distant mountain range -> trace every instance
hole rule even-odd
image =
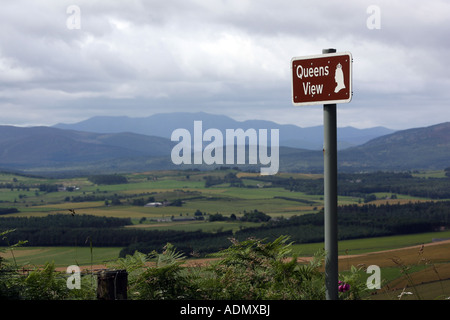
[[[102,170],[103,166],[106,171],[116,169],[115,161],[119,162],[125,159],[143,159],[144,164],[149,159],[167,158],[171,151],[173,144],[170,140],[158,137],[141,135],[132,133],[106,134],[77,131],[46,127],[28,127],[0,126],[0,168],[36,172],[82,172]],[[117,170],[122,171],[125,166],[119,164]]]
[[[57,128],[100,133],[112,133],[131,132],[151,136],[163,137],[170,139],[172,132],[178,128],[184,128],[188,130],[192,133],[193,123],[197,120],[201,120],[203,125],[203,129],[214,128],[221,130],[223,133],[227,129],[235,129],[240,128],[244,130],[251,128],[256,130],[261,129],[279,129],[280,135],[280,146],[314,150],[322,150],[323,146],[323,126],[316,126],[303,128],[293,125],[281,125],[271,121],[257,120],[237,121],[229,117],[222,115],[215,115],[202,112],[194,113],[178,112],[176,113],[163,113],[141,118],[102,116],[95,117],[73,124],[58,124],[53,127]],[[383,127],[377,127],[365,129],[359,129],[352,127],[338,128],[338,148],[342,149],[362,144],[374,138],[394,132],[394,130]]]
[[[75,124],[59,124],[53,127],[28,127],[0,126],[0,170],[13,170],[44,175],[49,174],[81,175],[104,172],[133,172],[150,170],[199,168],[204,169],[213,168],[206,165],[193,165],[175,166],[171,160],[171,151],[176,143],[170,140],[171,132],[177,128],[192,129],[194,120],[203,120],[203,129],[214,128],[224,131],[228,129],[280,129],[280,171],[303,172],[323,172],[323,156],[322,152],[323,134],[323,127],[303,128],[281,125],[266,121],[253,121],[237,122],[227,117],[204,114],[177,113],[156,115],[151,117],[134,119],[125,117],[97,117]],[[338,139],[354,146],[340,149],[338,153],[339,171],[407,170],[438,169],[450,168],[450,121],[434,126],[397,131],[381,128],[375,128],[362,130],[353,128],[339,128]],[[303,145],[302,141],[310,142],[311,148],[293,148],[289,143]],[[260,165],[238,165],[244,169],[259,171]],[[143,134],[145,131],[153,135]]]
[[[407,129],[376,138],[362,145],[344,150],[339,153],[340,165],[341,168],[353,168],[358,167],[369,170],[401,170],[424,169],[442,169],[450,167],[450,122],[447,122],[427,127]]]

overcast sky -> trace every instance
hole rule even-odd
[[[379,126],[400,129],[425,126],[450,121],[450,49],[450,2],[445,0],[372,1],[356,0],[337,1],[269,0],[214,0],[114,1],[19,0],[2,2],[0,9],[0,124],[27,125],[52,125],[60,122],[73,123],[98,115],[145,117],[156,113],[182,111],[224,114],[237,120],[262,119],[308,127],[323,124],[323,106],[293,106],[291,100],[291,77],[290,62],[293,57],[320,54],[324,48],[336,48],[338,52],[349,51],[353,56],[353,98],[350,103],[338,105],[338,126],[352,126],[360,128]]]

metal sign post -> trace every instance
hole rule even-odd
[[[337,104],[323,104],[324,115],[324,198],[324,227],[325,249],[326,255],[325,264],[326,300],[338,300],[338,248],[337,225],[337,114]],[[325,49],[321,52],[324,54],[335,52],[337,51],[333,49]]]
[[[326,104],[324,107],[324,193],[324,228],[325,250],[326,254],[325,263],[326,294],[327,300],[333,300],[337,299],[338,289],[338,249],[337,226],[337,138],[336,115],[336,104]]]
[[[323,104],[324,129],[324,231],[326,258],[325,256],[325,274],[326,300],[338,300],[338,262],[337,191],[337,128],[336,103],[349,103],[352,97],[352,57],[350,53],[336,53],[336,49],[322,49],[322,55],[294,58],[292,60],[292,101],[294,105],[314,105]]]
[[[324,182],[324,207],[325,229],[325,280],[326,296],[327,300],[337,300],[338,296],[338,249],[337,226],[337,131],[336,104],[323,104],[323,130],[324,135],[323,154]],[[335,49],[325,49],[321,52],[325,54],[337,52]]]

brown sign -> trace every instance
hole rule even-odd
[[[292,101],[294,105],[306,105],[325,104],[346,103],[350,102],[352,95],[352,56],[348,51],[343,53],[335,53],[293,58],[291,66],[292,70]]]

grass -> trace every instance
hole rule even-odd
[[[94,247],[92,251],[92,261],[91,258],[91,251],[88,243],[74,247],[30,247],[26,246],[17,248],[14,249],[14,255],[18,265],[41,266],[48,262],[54,262],[56,267],[67,267],[71,265],[77,265],[82,266],[103,264],[108,261],[114,260],[118,258],[121,248],[115,247],[102,248],[98,247]],[[11,251],[6,251],[0,254],[0,255],[6,259],[11,259]]]
[[[256,224],[239,222],[221,222],[189,221],[165,223],[149,222],[153,219],[176,217],[192,217],[197,209],[206,214],[222,213],[225,217],[234,214],[239,217],[245,211],[260,210],[273,217],[286,217],[314,212],[321,209],[323,204],[323,196],[293,192],[280,188],[260,188],[263,184],[250,179],[245,180],[246,185],[251,185],[256,188],[238,188],[230,187],[226,184],[208,188],[204,187],[204,176],[214,174],[222,176],[223,172],[196,172],[167,171],[127,174],[128,184],[101,186],[94,185],[85,178],[77,178],[64,180],[36,178],[0,173],[0,182],[10,182],[14,179],[20,183],[37,185],[41,183],[62,184],[68,186],[78,186],[81,190],[48,193],[40,192],[36,187],[25,190],[0,189],[0,206],[5,207],[17,207],[21,212],[13,216],[43,216],[54,213],[61,213],[73,208],[79,213],[99,216],[122,217],[130,217],[135,223],[134,228],[142,228],[213,232],[229,230],[235,231]],[[400,257],[411,273],[418,290],[430,291],[434,297],[446,292],[449,281],[443,281],[446,277],[450,278],[450,246],[444,244],[427,247],[425,252],[434,265],[419,263],[417,248],[394,251],[390,250],[429,243],[435,238],[450,238],[450,232],[433,233],[339,241],[340,271],[345,272],[351,265],[366,264],[376,264],[382,268],[382,276],[386,283],[391,286],[389,290],[385,287],[383,292],[379,291],[375,298],[395,298],[404,287],[404,275],[399,267],[392,261],[392,257]],[[54,261],[57,267],[65,268],[70,265],[74,264],[87,266],[101,264],[118,258],[121,248],[93,248],[92,257],[89,245],[80,244],[75,247],[25,247],[16,249],[15,254],[18,264],[29,264],[40,265]],[[129,205],[125,200],[121,206],[106,206],[104,201],[78,202],[66,202],[65,197],[81,196],[92,194],[111,197],[117,194],[129,197],[145,198],[151,195],[155,197],[157,201],[184,198],[185,202],[182,207],[169,206],[156,208]],[[323,243],[295,244],[291,247],[297,255],[309,257],[323,249]],[[396,199],[381,199],[370,203],[377,204],[384,204],[388,202],[394,204],[412,201],[427,201],[427,199],[398,195]],[[291,174],[280,173],[286,177],[314,179],[321,175]],[[339,204],[357,204],[360,199],[349,197],[339,197]],[[442,171],[415,174],[422,177],[442,177]],[[237,176],[250,177],[256,174],[239,172]],[[441,285],[429,282],[438,280],[437,275],[442,278]],[[378,197],[383,198],[392,194],[378,193]],[[143,224],[137,223],[143,216],[147,221]],[[424,299],[429,294],[422,293]],[[312,201],[307,203],[297,200]]]
[[[431,243],[434,238],[450,238],[450,231],[446,231],[444,232],[437,232],[406,235],[393,236],[347,240],[339,241],[338,246],[338,251],[340,255],[353,255],[364,254],[372,252],[389,250],[423,244],[424,243]],[[294,253],[306,256],[311,256],[316,252],[324,248],[324,243],[313,243],[311,244],[294,244],[292,247]]]
[[[341,270],[349,269],[352,264],[355,265],[363,263],[367,265],[376,264],[382,267],[395,267],[395,264],[389,258],[395,256],[395,252],[387,254],[387,250],[406,248],[424,243],[431,243],[433,238],[444,237],[450,237],[450,231],[446,232],[442,232],[397,236],[349,240],[339,241],[339,255],[344,259],[340,263]],[[80,261],[90,262],[90,255],[89,244],[80,244],[76,247],[31,247],[27,246],[16,248],[15,255],[20,263],[27,262],[39,264],[44,263],[49,259],[53,260],[59,265],[64,265],[77,259]],[[182,223],[138,225],[134,227],[143,227],[163,229],[170,228],[184,230],[188,229],[193,230],[201,229],[207,231],[235,229],[242,227],[242,222],[216,222],[212,223],[198,222],[186,225]],[[434,263],[445,263],[450,262],[450,244],[427,247],[426,252]],[[314,243],[310,244],[292,244],[293,253],[302,256],[309,257],[323,249],[323,243]],[[116,259],[121,248],[106,248],[94,247],[94,263]],[[417,249],[405,249],[401,256],[407,264],[415,264],[418,260]],[[1,254],[8,259],[8,252]],[[352,255],[364,255],[353,259]],[[383,253],[375,253],[373,252],[386,251]],[[373,253],[370,255],[365,255],[369,253]]]
[[[383,286],[372,298],[381,299],[399,299],[397,298],[419,300],[442,299],[450,297],[450,252],[450,243],[448,241],[432,243],[426,242],[424,246],[422,245],[393,250],[388,250],[360,256],[350,256],[342,258],[340,265],[340,270],[348,269],[350,265],[378,265],[381,269],[381,275]],[[410,294],[399,297],[402,291],[409,292]]]
[[[426,178],[444,178],[446,177],[445,172],[445,170],[428,170],[430,171],[414,172],[411,174],[415,177]]]
[[[450,296],[450,280],[444,280],[444,281],[421,284],[417,285],[416,289],[419,294],[420,295],[420,300],[447,300]],[[371,300],[418,300],[419,298],[410,288],[405,288],[401,289],[397,289],[391,290],[387,289],[385,292],[381,291],[375,295],[370,296]],[[412,294],[405,294],[401,295],[403,291]]]
[[[15,206],[22,212],[16,216],[39,215],[62,212],[70,208],[82,210],[89,214],[100,215],[109,215],[117,217],[153,217],[157,218],[183,214],[192,214],[198,209],[206,213],[215,213],[219,212],[224,215],[241,214],[245,211],[264,208],[265,213],[275,216],[286,216],[311,212],[315,206],[320,208],[323,201],[320,196],[311,196],[300,193],[293,193],[281,188],[234,188],[227,185],[205,188],[204,176],[214,174],[223,176],[223,172],[204,173],[200,172],[186,172],[168,172],[146,173],[127,175],[129,183],[114,185],[94,185],[85,178],[78,178],[63,180],[49,180],[17,176],[17,182],[25,182],[36,185],[44,183],[62,184],[66,186],[77,186],[80,190],[53,192],[49,193],[41,192],[36,188],[30,188],[29,191],[13,189],[0,189],[0,206]],[[110,199],[116,195],[132,198],[147,198],[153,195],[157,201],[184,199],[186,204],[182,207],[146,208],[129,206],[125,200],[123,206],[106,207],[104,201],[88,202],[67,202],[66,198],[89,195],[100,196]],[[314,201],[314,206],[306,206],[299,202],[273,198],[286,196],[293,199]],[[0,175],[0,182],[12,182],[14,175]],[[254,184],[253,179],[246,182]]]
[[[364,298],[372,300],[397,300],[402,291],[412,293],[401,296],[401,300],[421,299],[425,300],[444,299],[450,297],[450,242],[439,242],[432,244],[431,239],[450,235],[450,232],[440,232],[412,235],[341,241],[339,245],[340,252],[339,269],[340,273],[346,274],[351,266],[362,266],[377,265],[381,268],[382,288],[378,290],[373,290]],[[86,269],[93,268],[102,268],[106,263],[117,259],[121,248],[93,248],[92,253],[88,244],[81,244],[74,247],[19,247],[14,250],[14,255],[19,265],[39,266],[49,262],[54,262],[57,268],[64,271],[69,265],[78,265]],[[293,245],[294,252],[304,256],[315,253],[323,247],[322,243],[303,245]],[[0,254],[6,258],[11,258],[11,254],[8,250]],[[369,276],[362,271],[362,280]],[[424,243],[425,247],[421,251],[419,243]],[[202,223],[211,226],[215,224]],[[219,228],[220,223],[214,225]]]
[[[246,222],[236,221],[216,221],[212,222],[202,221],[181,221],[179,222],[156,222],[140,224],[136,224],[132,226],[126,226],[129,228],[140,228],[152,230],[165,230],[190,231],[195,231],[200,230],[204,232],[210,232],[214,233],[220,231],[225,231],[232,230],[233,232],[246,227],[254,227],[260,225],[257,223]]]
[[[67,186],[77,186],[80,190],[53,192],[49,193],[41,192],[36,188],[30,188],[29,191],[13,189],[0,189],[0,206],[9,206],[14,205],[22,212],[16,216],[41,215],[63,212],[70,208],[82,210],[89,214],[104,216],[109,215],[116,217],[147,218],[152,217],[157,218],[192,214],[198,209],[205,213],[213,214],[218,212],[226,216],[232,214],[239,215],[246,211],[257,209],[274,217],[286,217],[314,212],[321,209],[323,205],[323,195],[309,195],[299,192],[291,192],[282,188],[235,188],[226,184],[208,188],[204,187],[204,177],[208,175],[223,175],[227,172],[199,172],[166,171],[162,172],[146,172],[127,175],[129,183],[114,185],[94,185],[87,178],[59,179],[54,180],[16,176],[8,174],[0,175],[0,183],[7,183],[16,179],[17,183],[28,183],[37,185],[41,183],[61,184]],[[66,198],[89,195],[100,196],[110,199],[117,195],[129,198],[147,198],[153,195],[157,201],[183,199],[186,203],[181,207],[147,208],[130,206],[123,198],[123,206],[106,207],[104,201],[88,202],[67,202]],[[399,199],[385,200],[378,200],[372,203],[377,204],[406,202],[415,198],[398,195]],[[293,174],[280,173],[280,176],[307,179],[317,179],[321,175]],[[339,204],[356,204],[360,199],[349,197],[339,197]],[[237,176],[250,177],[257,174],[240,172]],[[254,180],[246,179],[245,181],[253,186],[261,184]]]

